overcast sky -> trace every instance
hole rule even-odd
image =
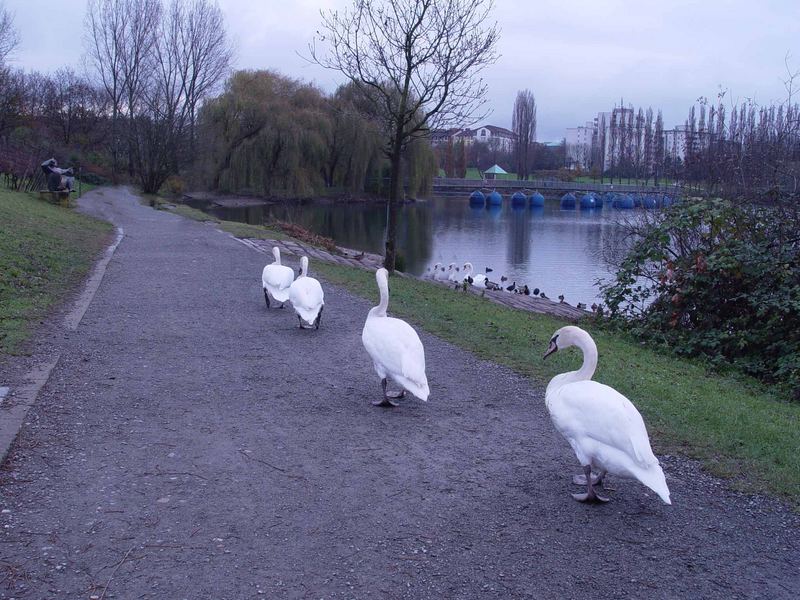
[[[690,105],[700,96],[714,97],[722,85],[735,100],[753,96],[760,103],[786,99],[782,81],[786,75],[784,60],[788,51],[794,70],[800,69],[800,0],[723,1],[649,0],[495,0],[495,17],[501,29],[500,60],[484,74],[490,88],[490,105],[494,113],[485,122],[510,128],[513,102],[517,91],[528,87],[535,93],[538,109],[538,140],[553,141],[563,137],[565,128],[582,124],[624,97],[625,104],[662,109],[668,128],[684,121]],[[304,52],[320,23],[319,9],[348,6],[353,0],[219,0],[236,50],[236,68],[269,68],[297,78],[313,81],[330,92],[342,81],[335,74],[310,65],[296,54]],[[12,61],[25,69],[50,71],[66,65],[81,67],[86,0],[0,0],[13,14],[22,41]]]

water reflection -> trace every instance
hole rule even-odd
[[[507,276],[512,281],[540,288],[553,298],[563,293],[571,304],[597,301],[596,280],[609,274],[602,260],[603,246],[619,232],[618,219],[622,213],[612,210],[560,210],[558,202],[549,202],[542,208],[514,207],[506,200],[502,206],[471,206],[466,198],[438,198],[401,206],[398,245],[408,271],[418,275],[437,262],[445,263],[471,261],[480,272],[487,266],[494,268],[493,277]],[[218,217],[257,224],[277,220],[292,222],[334,239],[342,246],[377,253],[383,253],[386,205],[363,203],[337,204],[321,201],[298,202],[260,205],[243,208],[206,208]]]

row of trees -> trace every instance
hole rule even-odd
[[[90,0],[87,10],[86,25],[87,56],[96,80],[104,90],[109,107],[110,125],[109,146],[112,170],[116,175],[126,162],[129,177],[137,176],[145,192],[156,193],[169,175],[177,172],[194,158],[197,113],[202,101],[212,93],[229,71],[232,53],[226,37],[222,14],[218,6],[207,0],[173,1],[166,5],[159,0]]]
[[[79,118],[100,118],[90,130],[103,136],[93,147],[107,154],[110,173],[138,179],[144,192],[157,192],[167,178],[200,163],[210,169],[209,185],[221,189],[300,192],[322,185],[361,188],[370,177],[383,181],[383,168],[376,159],[376,145],[388,163],[389,199],[386,265],[394,268],[397,209],[405,180],[418,187],[432,163],[430,152],[421,141],[430,129],[470,120],[485,107],[487,87],[477,74],[496,59],[497,26],[489,21],[493,8],[491,0],[406,0],[366,2],[355,0],[349,10],[324,12],[321,33],[309,49],[310,59],[345,76],[351,84],[328,99],[310,86],[271,74],[236,74],[219,98],[212,97],[230,71],[231,55],[220,8],[208,0],[89,0],[85,32],[87,74]],[[16,37],[6,12],[0,10],[0,60],[14,47]],[[17,98],[19,120],[47,121]],[[268,94],[261,99],[245,88],[249,77]],[[35,153],[46,155],[53,144],[43,141]],[[60,111],[72,114],[69,100],[61,100]],[[70,147],[73,141],[71,124],[63,129]],[[239,112],[238,99],[246,99],[247,109]],[[17,89],[27,77],[17,73]]]
[[[650,339],[690,356],[704,356],[718,364],[733,364],[741,370],[782,387],[800,401],[800,177],[800,107],[793,99],[793,83],[798,74],[789,74],[786,101],[760,107],[751,101],[724,103],[723,93],[713,105],[704,100],[690,111],[680,138],[672,144],[682,144],[683,158],[678,165],[681,178],[694,184],[691,196],[665,210],[644,214],[629,224],[616,265],[616,276],[603,290],[613,320],[643,339]]]

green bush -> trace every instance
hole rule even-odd
[[[612,320],[642,337],[671,347],[680,355],[703,355],[718,365],[728,364],[768,382],[786,386],[795,398],[800,400],[800,240],[797,236],[800,225],[792,215],[767,207],[737,204],[720,200],[693,200],[680,203],[663,212],[660,217],[637,226],[633,242],[620,264],[615,280],[603,286],[602,291]]]

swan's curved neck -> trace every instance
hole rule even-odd
[[[370,310],[370,316],[385,317],[388,306],[389,297],[388,284],[387,280],[381,279],[378,283],[380,295],[380,303],[375,307]]]
[[[275,247],[273,248],[274,264],[279,265],[281,265],[281,260],[279,248]]]
[[[301,266],[300,271],[298,275],[298,279],[307,276],[308,266],[308,261],[306,257],[301,258]]]
[[[574,376],[573,381],[590,380],[596,369],[598,358],[598,353],[596,345],[590,335],[585,332],[581,331],[574,344],[583,351],[583,363],[581,367],[578,371],[574,371]]]

